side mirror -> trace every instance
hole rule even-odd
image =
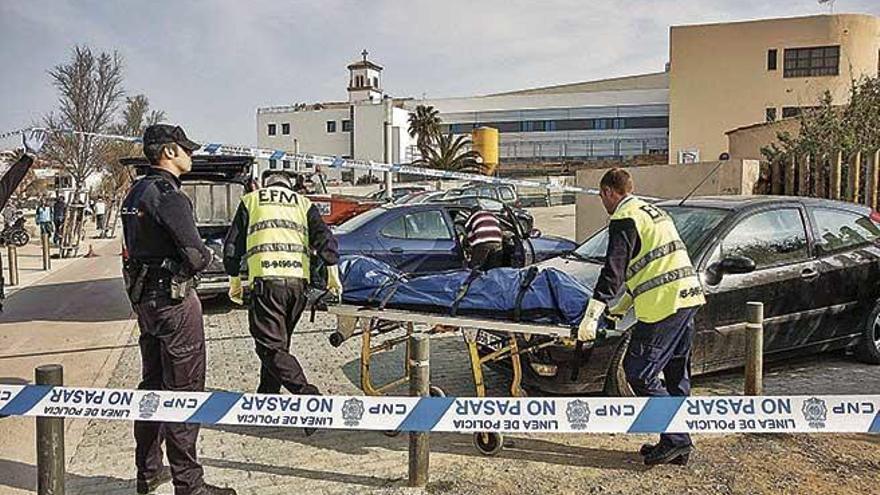
[[[529,235],[529,238],[537,238],[541,237],[542,233],[539,229],[535,228],[534,228],[529,231],[528,237]]]
[[[750,258],[742,256],[729,256],[716,263],[711,264],[706,271],[706,282],[710,285],[718,285],[725,274],[744,274],[753,272],[756,268],[755,262]]]

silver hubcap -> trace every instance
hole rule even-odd
[[[875,347],[880,351],[880,314],[878,314],[874,321],[872,325],[872,337]]]

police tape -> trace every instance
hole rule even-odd
[[[475,433],[480,432],[531,433],[739,433],[880,432],[880,395],[824,396],[710,396],[645,398],[495,398],[326,396],[245,394],[229,392],[189,392],[57,387],[34,385],[0,385],[0,415],[173,422],[208,424],[322,428],[330,429]]]
[[[334,156],[305,153],[291,153],[286,151],[215,143],[211,143],[203,146],[195,155],[223,155],[244,156],[260,159],[282,161],[288,160],[293,163],[299,163],[338,169],[349,169],[376,172],[389,172],[441,179],[461,180],[501,185],[542,189],[553,191],[598,195],[598,189],[570,186],[560,183],[505,178],[453,171],[434,169],[402,164],[390,164],[367,160],[355,160]],[[0,139],[34,130],[41,130],[101,139],[118,140],[135,143],[142,142],[141,137],[80,131],[65,129],[34,128],[19,129],[0,134]],[[656,200],[660,198],[640,196],[648,200]]]

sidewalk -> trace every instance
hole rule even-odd
[[[53,258],[51,271],[43,271],[39,239],[19,249],[20,285],[7,288],[7,298],[0,319],[0,383],[29,383],[33,381],[34,368],[42,364],[57,363],[64,366],[66,386],[101,387],[106,385],[133,328],[130,306],[125,296],[120,275],[119,239],[92,239],[90,235],[85,239],[80,257],[60,260]],[[36,480],[35,423],[32,418],[6,418],[0,420],[0,494],[30,493],[34,491]],[[83,434],[87,421],[66,421],[66,454],[69,459]],[[91,243],[98,257],[82,258]],[[8,264],[3,251],[5,275],[8,281]]]

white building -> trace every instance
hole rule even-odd
[[[413,144],[407,132],[409,111],[404,105],[407,100],[392,98],[383,93],[381,83],[382,67],[368,60],[364,50],[362,60],[349,65],[348,101],[266,107],[257,109],[257,141],[259,147],[288,151],[330,155],[365,160],[399,163],[407,160],[406,151]],[[267,169],[279,168],[298,169],[306,166],[300,164],[270,160],[266,165]]]
[[[651,153],[666,153],[668,146],[668,76],[666,72],[539,88],[482,96],[422,100],[392,98],[384,94],[381,83],[382,67],[368,60],[364,50],[362,60],[349,65],[348,101],[259,108],[257,112],[257,140],[259,147],[397,163],[408,163],[414,158],[415,141],[408,136],[408,115],[418,105],[431,105],[439,110],[444,132],[467,134],[476,126],[492,126],[500,131],[500,160],[581,160],[622,158]],[[265,167],[298,169],[297,163],[279,163],[271,161]]]

